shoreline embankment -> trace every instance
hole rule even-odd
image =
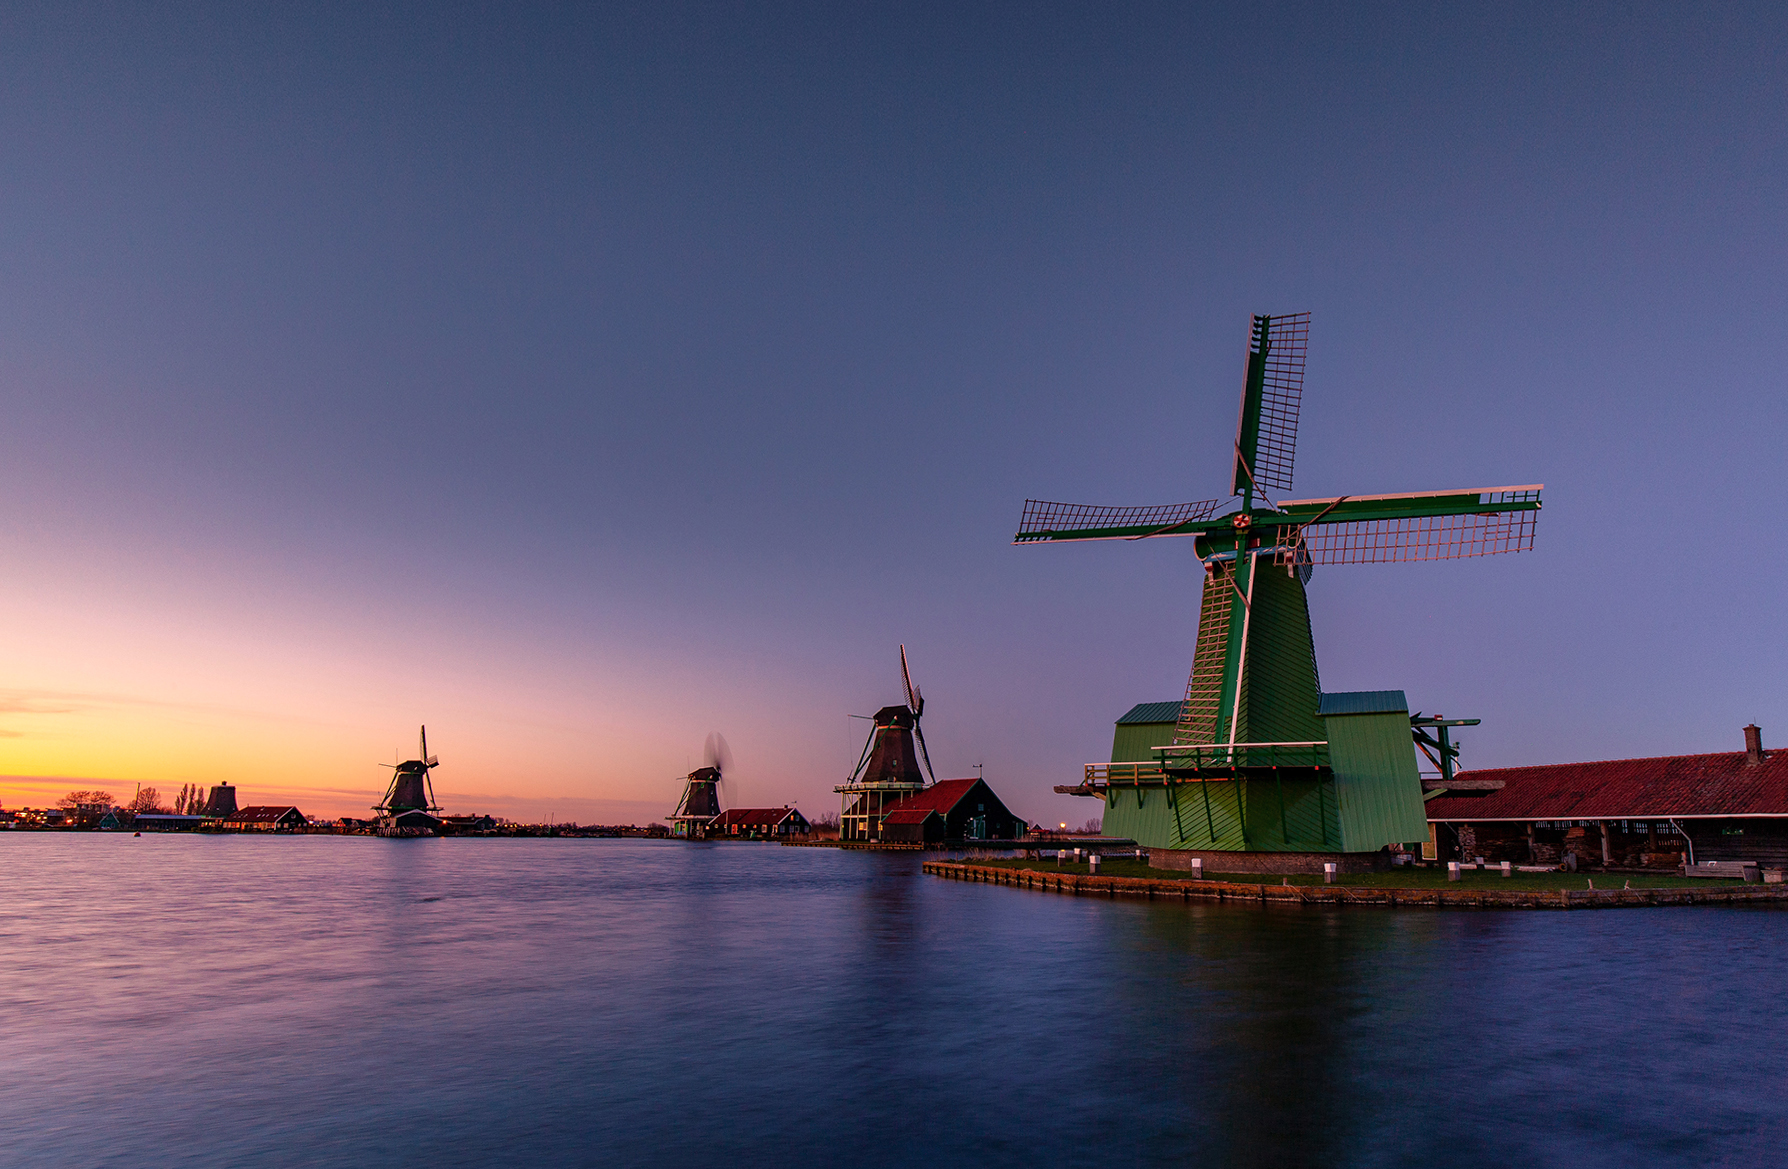
[[[1151,900],[1210,901],[1260,905],[1303,904],[1396,907],[1566,910],[1767,903],[1788,903],[1788,885],[1739,885],[1690,888],[1546,890],[1514,890],[1376,887],[1349,885],[1276,885],[1221,881],[1104,876],[926,860],[921,871],[934,876],[1073,895],[1141,897]]]

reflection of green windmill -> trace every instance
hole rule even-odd
[[[1060,790],[1106,798],[1106,832],[1165,848],[1265,851],[1366,851],[1427,835],[1410,729],[1401,691],[1323,696],[1319,688],[1305,589],[1314,564],[1391,562],[1466,557],[1531,549],[1540,501],[1541,485],[1273,502],[1266,492],[1290,489],[1310,314],[1284,316],[1255,316],[1234,452],[1231,491],[1238,503],[1219,514],[1223,499],[1154,507],[1104,507],[1027,501],[1015,543],[1190,536],[1204,568],[1204,587],[1192,671],[1171,742],[1154,747],[1152,765],[1089,767],[1086,784]],[[1394,756],[1355,764],[1354,757],[1387,752]]]

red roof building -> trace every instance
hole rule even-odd
[[[1483,784],[1479,790],[1449,790],[1426,801],[1436,855],[1549,862],[1572,850],[1589,862],[1662,866],[1686,860],[1753,860],[1772,865],[1788,864],[1788,751],[1764,752],[1758,728],[1746,727],[1746,751],[1467,771],[1456,776],[1462,784]]]
[[[886,806],[880,821],[880,838],[887,841],[912,843],[963,840],[997,840],[1014,839],[1023,835],[1027,824],[1008,810],[981,778],[943,780]]]
[[[804,836],[810,832],[810,825],[803,815],[793,807],[785,806],[778,808],[738,808],[726,810],[708,822],[705,833],[710,837],[721,836],[738,839],[766,839],[788,836]]]

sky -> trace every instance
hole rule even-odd
[[[607,823],[662,819],[713,730],[732,745],[729,802],[831,811],[877,708],[900,700],[897,646],[907,645],[940,778],[976,773],[1031,820],[1079,822],[1098,805],[1051,792],[1109,754],[1113,721],[1134,703],[1179,698],[1190,666],[1201,578],[1188,540],[1012,547],[1023,500],[1162,504],[1223,494],[1251,312],[1312,312],[1295,497],[1546,483],[1533,552],[1435,564],[1320,567],[1309,589],[1324,689],[1403,689],[1416,709],[1484,720],[1462,736],[1467,767],[1742,749],[1743,723],[1788,743],[1783,371],[1788,322],[1788,8],[1767,4],[1392,5],[1184,4],[120,5],[55,2],[0,9],[0,805],[46,804],[68,788],[236,782],[242,803],[295,803],[312,815],[363,814],[426,722],[447,810]]]

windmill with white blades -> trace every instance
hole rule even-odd
[[[1401,690],[1324,695],[1319,687],[1306,591],[1315,564],[1379,563],[1471,557],[1532,549],[1542,484],[1398,494],[1352,495],[1275,502],[1267,492],[1291,489],[1310,314],[1252,317],[1250,348],[1234,447],[1230,488],[1233,499],[1147,507],[1107,507],[1027,500],[1015,544],[1189,537],[1202,567],[1202,600],[1190,679],[1169,740],[1127,749],[1142,757],[1126,758],[1121,724],[1112,764],[1088,764],[1084,782],[1055,790],[1104,799],[1104,831],[1160,849],[1188,852],[1363,853],[1428,835],[1414,751],[1424,729],[1462,725],[1471,721],[1411,718]]]

